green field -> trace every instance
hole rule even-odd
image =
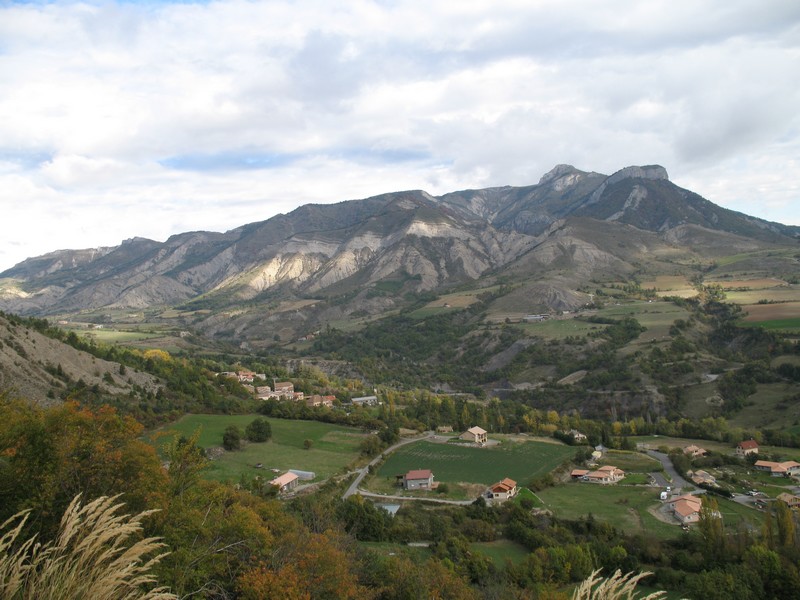
[[[637,452],[614,450],[609,450],[601,461],[597,461],[602,465],[612,465],[617,467],[628,473],[648,473],[663,470],[661,462],[643,453]]]
[[[475,448],[449,444],[441,444],[423,441],[401,447],[386,460],[377,473],[375,480],[388,479],[393,482],[395,475],[414,469],[431,469],[437,482],[465,482],[488,485],[507,477],[523,484],[532,478],[544,475],[575,454],[575,449],[565,445],[533,441],[519,442],[505,442],[496,447]]]
[[[681,532],[681,527],[660,521],[647,510],[660,506],[657,488],[617,485],[608,486],[579,482],[570,483],[540,491],[537,495],[545,502],[545,507],[559,517],[569,519],[578,519],[592,514],[596,519],[610,523],[629,532],[642,531],[664,538],[677,537]]]
[[[241,451],[225,452],[217,459],[212,461],[206,473],[208,479],[238,481],[241,474],[271,476],[269,469],[289,470],[296,469],[316,472],[315,481],[327,478],[350,466],[359,458],[361,442],[365,435],[360,430],[313,421],[296,421],[269,418],[273,437],[269,442],[246,444]],[[148,434],[148,441],[158,438],[155,444],[161,447],[171,431],[188,437],[200,427],[199,445],[205,448],[221,446],[223,431],[230,425],[236,425],[243,431],[250,422],[260,415],[186,415],[178,421]],[[304,442],[307,438],[313,442],[309,450],[304,449]],[[264,469],[260,470],[254,467],[261,462]],[[169,434],[165,437],[158,436],[165,433]]]

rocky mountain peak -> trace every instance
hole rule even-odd
[[[668,174],[665,168],[659,165],[647,165],[645,166],[632,166],[626,167],[618,171],[609,177],[608,182],[609,185],[616,183],[625,179],[634,178],[656,180],[669,180]]]
[[[566,164],[558,164],[552,169],[540,178],[539,185],[542,185],[555,180],[565,175],[573,173],[577,170],[574,166]]]

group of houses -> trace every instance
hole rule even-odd
[[[577,480],[605,485],[618,483],[624,478],[625,472],[615,466],[607,465],[594,470],[582,469],[573,469],[570,474],[572,479]]]
[[[398,483],[407,491],[421,490],[435,490],[439,485],[434,479],[434,473],[429,469],[415,469],[401,475],[396,476]],[[495,503],[500,503],[515,497],[519,491],[519,487],[516,481],[506,477],[488,487],[483,495],[485,500]],[[487,431],[475,425],[459,435],[458,439],[484,446],[488,440],[488,435]],[[438,433],[452,433],[452,426],[442,426],[437,428]]]
[[[793,461],[776,462],[763,460],[757,460],[753,465],[756,470],[768,472],[774,477],[789,477],[800,474],[800,463]]]

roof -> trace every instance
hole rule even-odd
[[[689,500],[685,499],[681,499],[673,503],[673,510],[679,514],[683,517],[686,517],[695,513],[699,512],[701,508],[701,502],[693,502]]]
[[[688,446],[684,448],[684,453],[705,453],[708,452],[704,449],[698,446],[693,444]]]
[[[800,497],[786,492],[780,494],[776,497],[777,499],[783,501],[788,504],[795,504],[800,503]]]
[[[491,490],[494,492],[505,492],[513,490],[516,486],[518,484],[513,480],[509,478],[504,478],[504,479],[496,483],[491,486]]]
[[[575,477],[579,477],[585,475],[589,473],[589,470],[583,469],[573,469],[570,474],[571,476]]]
[[[277,486],[282,487],[289,484],[298,479],[298,475],[292,472],[288,472],[284,474],[277,477],[270,481],[271,484]]]
[[[470,428],[466,431],[468,432],[475,435],[483,435],[487,433],[487,431],[477,426],[475,426]]]
[[[745,440],[739,443],[737,447],[747,450],[748,449],[756,449],[759,447],[757,442],[756,441],[751,439],[752,440]]]
[[[405,476],[405,480],[411,480],[428,479],[432,477],[432,471],[428,469],[424,469],[420,470],[412,470],[408,472]]]

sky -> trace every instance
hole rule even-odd
[[[455,0],[287,0],[24,2],[0,2],[0,272],[27,258],[57,250],[112,246],[135,236],[164,241],[172,234],[197,230],[224,231],[290,211],[303,204],[340,202],[398,190],[422,189],[432,194],[493,186],[534,184],[558,163],[609,175],[628,165],[661,164],[673,182],[725,207],[777,222],[800,225],[800,6],[796,0],[626,0]]]

